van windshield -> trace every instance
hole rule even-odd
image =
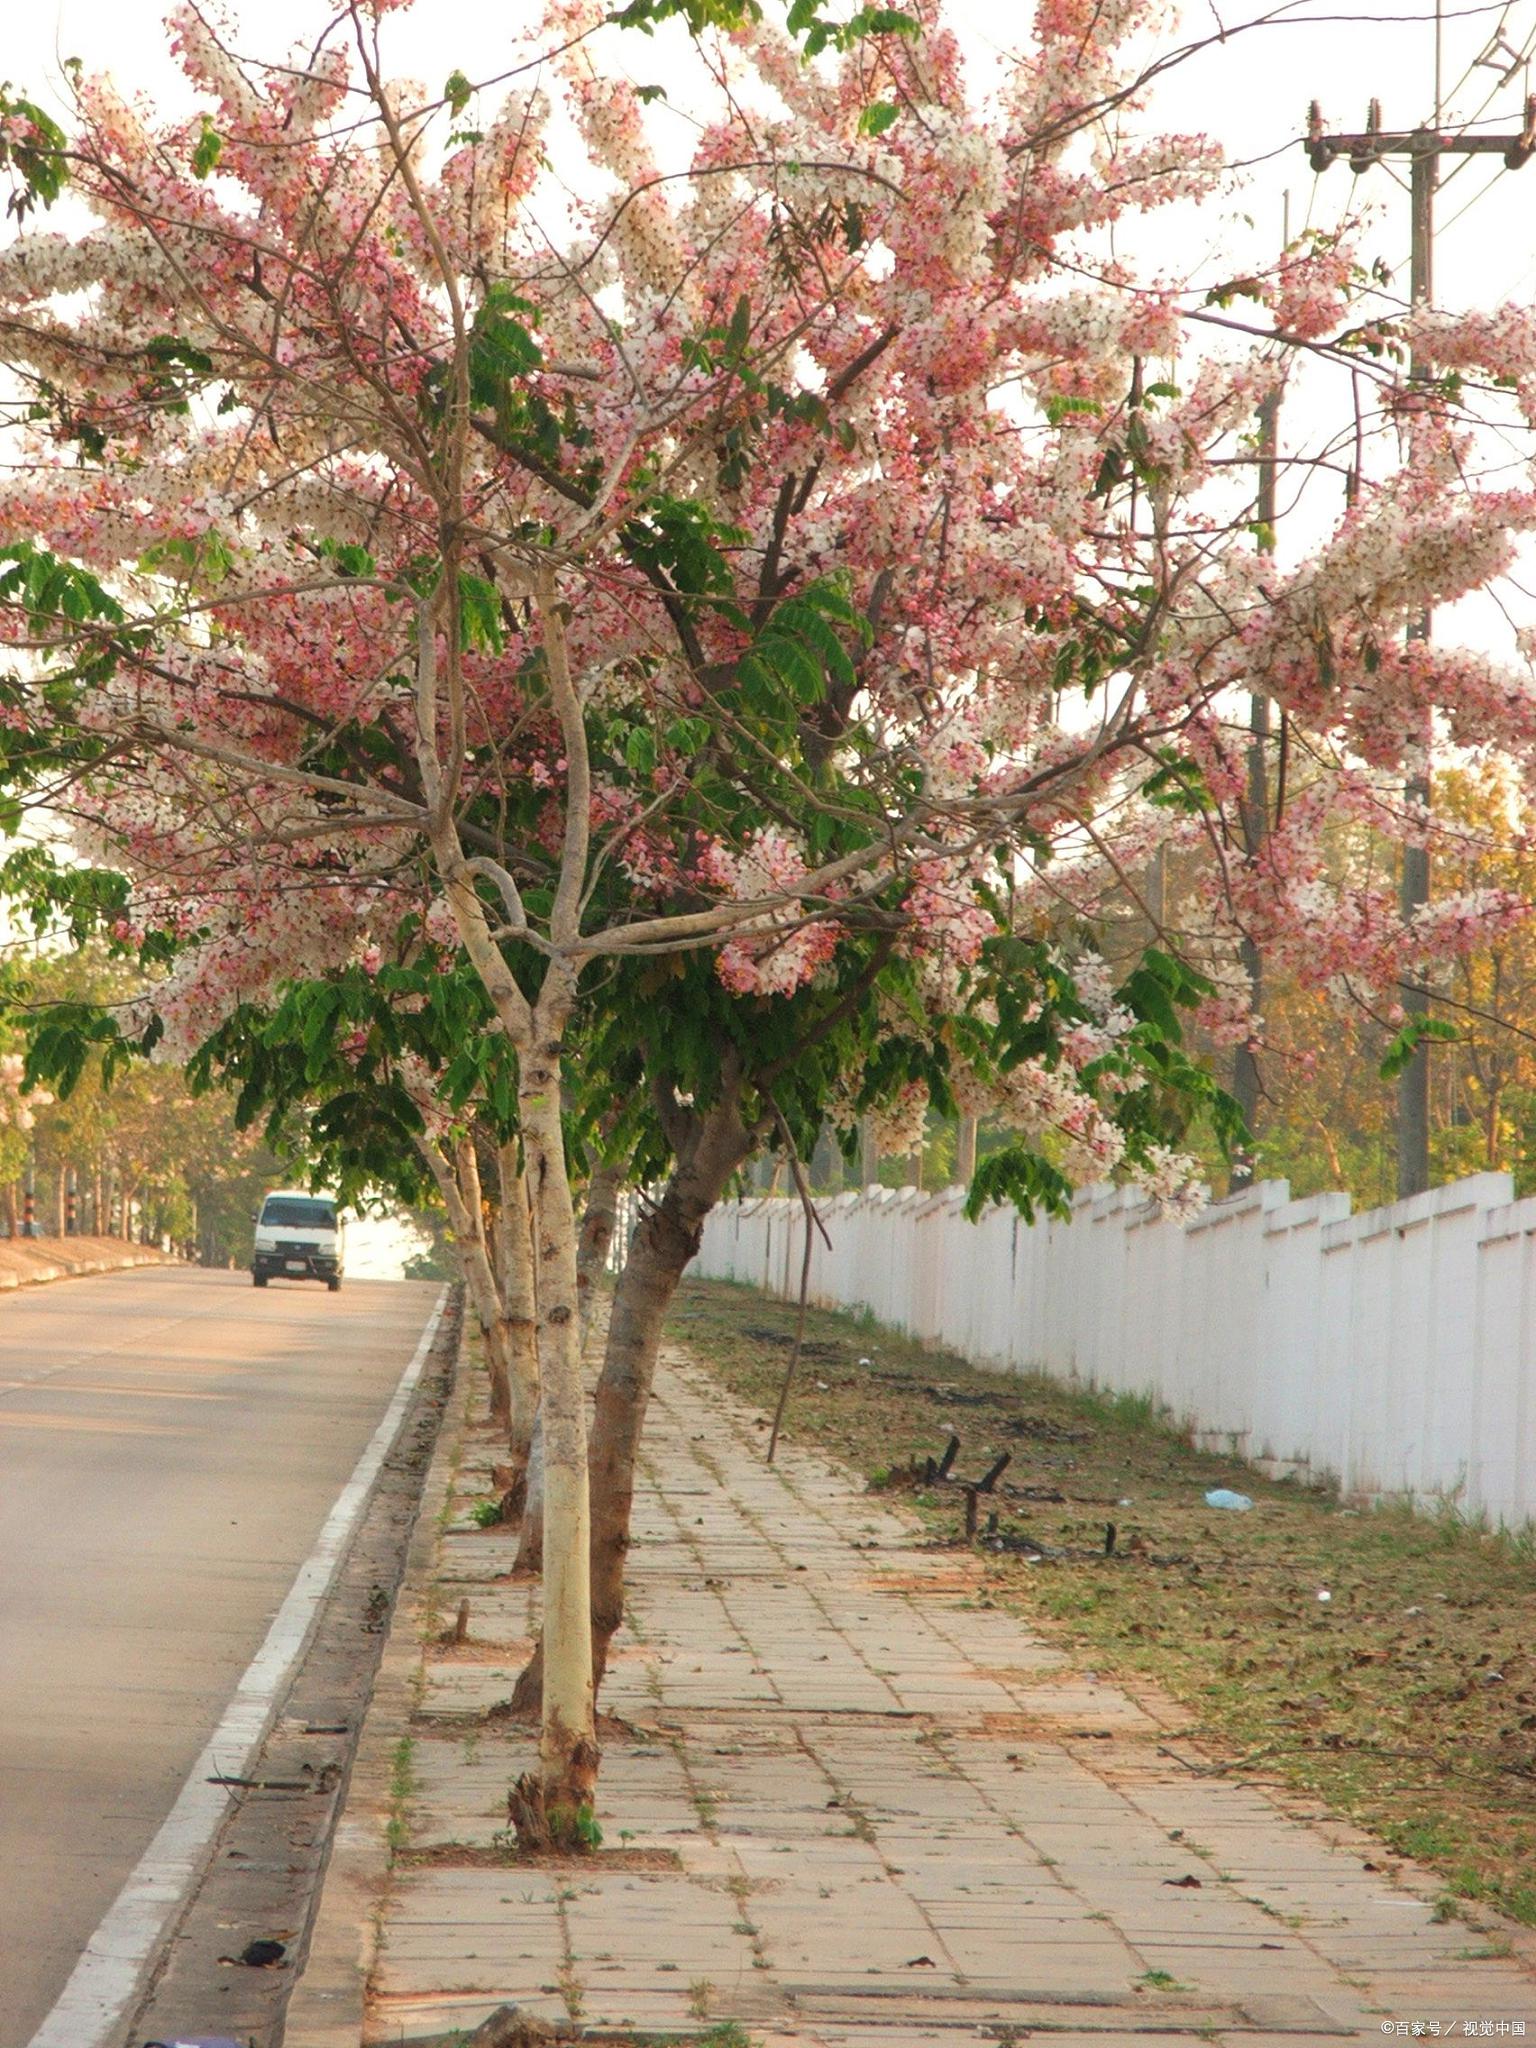
[[[335,1228],[335,1206],[331,1201],[296,1197],[275,1197],[266,1199],[262,1212],[261,1223],[272,1226],[320,1228],[330,1230]]]

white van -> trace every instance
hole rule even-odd
[[[344,1231],[334,1198],[298,1190],[275,1190],[266,1194],[256,1219],[252,1271],[254,1286],[264,1288],[271,1277],[323,1280],[332,1292],[340,1289],[343,1267]]]

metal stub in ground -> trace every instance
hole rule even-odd
[[[1343,2023],[1306,1996],[1252,1996],[1229,2002],[1197,1994],[1079,1992],[981,1984],[824,1984],[791,1982],[783,1984],[799,2021],[882,2023],[881,2005],[889,2007],[891,2020],[909,2029],[919,2017],[936,2036],[953,2031],[974,2037],[990,2028],[1005,2028],[1009,2036],[1035,2028],[1046,2034],[1069,2029],[1074,2035],[1201,2034],[1354,2038],[1358,2029]]]
[[[577,2029],[573,2024],[546,2021],[522,2010],[517,2005],[503,2004],[470,2033],[458,2030],[405,2041],[399,2048],[547,2048],[547,2044],[567,2043],[577,2038]]]

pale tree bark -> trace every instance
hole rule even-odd
[[[509,1433],[511,1476],[507,1508],[520,1514],[525,1506],[527,1473],[539,1405],[540,1388],[535,1254],[526,1178],[520,1141],[512,1139],[496,1146],[498,1190],[492,1245],[506,1327],[511,1411]]]
[[[447,1213],[460,1268],[482,1337],[490,1389],[490,1420],[496,1428],[510,1435],[512,1413],[505,1315],[485,1239],[478,1173],[469,1141],[456,1142],[452,1161],[429,1135],[417,1134],[417,1148],[432,1175]]]
[[[543,1681],[540,1755],[544,1817],[556,1840],[572,1836],[578,1815],[593,1804],[597,1772],[589,1571],[591,1525],[575,1223],[566,1163],[560,1092],[561,1037],[575,993],[575,974],[553,966],[534,1012],[533,1042],[520,1052],[519,1108],[536,1233],[541,1406],[544,1448]]]
[[[592,1323],[592,1287],[611,1241],[618,1183],[623,1169],[614,1168],[612,1187],[598,1170],[589,1183],[578,1242],[578,1287],[584,1289],[581,1299],[581,1342],[584,1367],[588,1356]],[[544,1451],[542,1409],[534,1419],[519,1546],[514,1563],[514,1572],[537,1574],[542,1570],[544,1550]],[[519,1712],[531,1713],[538,1708],[542,1690],[542,1659],[537,1650],[531,1667],[537,1674],[531,1687],[523,1692]]]
[[[504,867],[465,855],[454,815],[464,749],[465,693],[460,665],[456,539],[445,535],[444,572],[439,585],[447,659],[440,684],[436,619],[430,606],[420,616],[417,677],[417,761],[430,813],[434,859],[459,936],[519,1060],[519,1125],[532,1214],[538,1287],[537,1328],[544,1452],[544,1663],[539,1779],[519,1781],[511,1806],[520,1837],[579,1842],[594,1798],[598,1766],[590,1626],[590,1508],[574,1212],[561,1113],[564,1036],[575,1006],[580,969],[582,896],[590,841],[591,785],[582,707],[569,670],[564,615],[553,573],[542,568],[531,579],[549,689],[567,757],[564,833],[538,995],[530,1002],[503,953],[476,884],[481,875],[496,883],[509,921],[504,936],[532,940],[517,883]],[[461,347],[455,364],[463,420],[468,422],[465,359]]]

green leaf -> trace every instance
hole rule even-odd
[[[609,14],[606,20],[618,26],[638,28],[650,35],[655,24],[673,18],[681,18],[692,34],[699,35],[711,28],[729,31],[761,19],[761,8],[757,0],[629,0],[629,4]]]
[[[898,118],[899,108],[892,102],[877,102],[865,108],[860,114],[857,126],[860,134],[871,137],[877,137],[887,131]]]
[[[1015,1144],[987,1156],[976,1166],[964,1212],[973,1220],[990,1204],[1011,1204],[1030,1222],[1038,1212],[1063,1218],[1071,1214],[1072,1192],[1070,1183],[1058,1168],[1040,1154],[1023,1145]]]
[[[223,151],[223,138],[205,114],[199,136],[193,150],[191,164],[194,175],[201,180],[207,178],[217,166]]]
[[[0,167],[14,171],[17,181],[6,210],[20,221],[37,202],[49,208],[68,182],[67,139],[58,124],[30,99],[12,95],[8,83],[0,85]]]
[[[455,69],[449,76],[445,84],[443,96],[455,117],[462,114],[472,95],[473,88],[462,70]]]
[[[1445,1021],[1422,1013],[1415,1013],[1409,1017],[1401,1030],[1391,1042],[1379,1068],[1380,1077],[1385,1080],[1395,1079],[1406,1070],[1419,1048],[1428,1042],[1456,1042],[1460,1035],[1456,1027]]]
[[[500,654],[504,649],[505,641],[499,592],[491,582],[461,569],[458,576],[461,641],[466,648],[478,648]]]
[[[532,303],[520,297],[509,285],[498,283],[490,286],[472,324],[469,355],[471,397],[476,404],[495,408],[502,402],[509,384],[543,365],[543,352],[522,317],[536,311]]]

